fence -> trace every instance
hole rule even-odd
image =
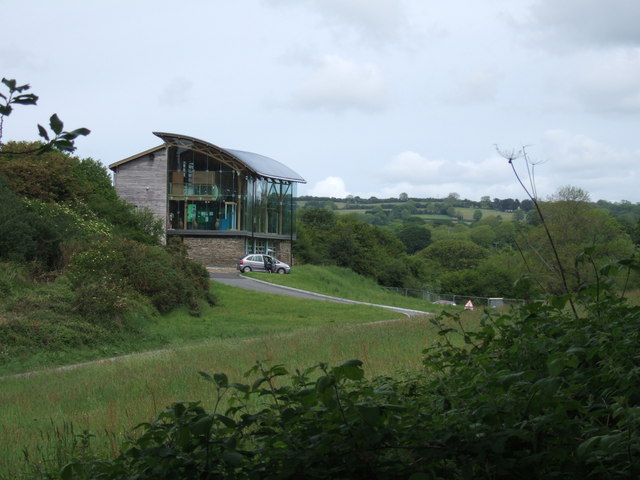
[[[498,297],[481,297],[465,295],[460,295],[436,293],[425,290],[394,287],[382,287],[388,291],[391,291],[401,295],[415,298],[419,298],[431,303],[445,303],[459,305],[465,305],[470,300],[474,307],[486,306],[495,307],[500,307],[506,305],[524,304],[524,300],[520,299],[514,299]]]

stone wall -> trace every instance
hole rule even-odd
[[[286,263],[290,264],[291,267],[293,264],[291,253],[291,243],[288,241],[280,241],[275,255],[278,259]]]
[[[206,267],[216,267],[235,268],[237,261],[245,255],[245,240],[241,237],[234,237],[226,236],[224,237],[182,237],[184,244],[188,247],[189,257],[193,260],[203,263]],[[291,245],[289,241],[280,241],[277,245],[274,254],[277,258],[286,263],[289,263],[291,258]]]
[[[205,237],[184,237],[183,240],[188,249],[190,258],[194,260],[202,263],[206,266],[221,267],[231,267],[235,268],[237,262],[244,254],[244,239],[237,237],[221,237],[217,238]]]

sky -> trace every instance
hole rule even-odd
[[[38,106],[18,106],[5,122],[2,140],[37,140],[37,123],[44,124],[56,112],[68,130],[87,126],[93,133],[77,141],[77,156],[94,158],[107,165],[161,144],[154,131],[189,135],[225,148],[255,152],[276,159],[299,173],[308,182],[298,187],[298,195],[379,197],[443,197],[455,192],[463,198],[527,198],[504,155],[526,148],[539,198],[545,199],[567,184],[584,189],[595,200],[640,202],[640,2],[636,0],[339,0],[127,0],[0,0],[3,39],[0,43],[0,76],[31,84],[31,91],[39,96]],[[523,157],[513,164],[529,186]]]

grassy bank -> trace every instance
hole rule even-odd
[[[399,295],[384,288],[371,279],[361,276],[346,268],[332,266],[301,265],[293,267],[289,275],[266,275],[262,273],[251,273],[245,274],[254,278],[272,283],[308,290],[332,296],[376,304],[389,305],[429,312],[437,312],[442,310],[442,306],[433,304],[425,300]]]
[[[392,374],[403,370],[419,368],[422,350],[434,335],[431,325],[423,318],[408,320],[391,311],[370,307],[276,296],[214,284],[220,306],[204,309],[201,317],[191,317],[181,310],[157,319],[145,332],[145,341],[137,348],[163,347],[160,351],[126,357],[66,370],[45,370],[26,376],[1,378],[0,426],[4,434],[0,438],[0,478],[14,478],[22,468],[24,448],[33,459],[39,456],[39,447],[47,458],[57,449],[54,440],[59,436],[68,440],[72,438],[71,429],[76,433],[89,430],[97,436],[93,442],[100,451],[109,454],[133,426],[149,419],[171,402],[182,400],[202,400],[206,403],[212,400],[212,388],[199,377],[198,371],[227,373],[230,378],[242,381],[243,373],[259,360],[272,364],[283,363],[291,369],[307,367],[321,361],[336,364],[351,358],[363,359],[368,375]],[[15,363],[14,369],[29,367],[30,363]],[[43,362],[47,355],[40,355],[38,361]]]
[[[338,304],[297,299],[245,291],[215,283],[213,290],[219,299],[219,305],[213,308],[203,305],[200,317],[190,317],[185,309],[179,309],[167,315],[131,324],[131,331],[118,335],[115,341],[101,344],[94,348],[47,349],[27,350],[23,354],[4,359],[0,366],[0,375],[4,375],[55,366],[66,365],[147,350],[166,348],[220,338],[239,338],[268,333],[284,332],[305,327],[321,325],[328,322],[351,323],[389,319],[398,317],[395,313],[363,306]]]

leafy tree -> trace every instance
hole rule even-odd
[[[409,223],[397,233],[397,236],[404,245],[407,253],[412,254],[427,247],[431,241],[431,230],[425,227]]]
[[[334,211],[319,207],[310,207],[299,211],[297,218],[297,240],[293,246],[293,250],[294,254],[298,260],[304,263],[308,263],[323,264],[327,263],[329,257],[328,244],[330,233],[337,221],[337,216]]]
[[[42,153],[54,149],[67,152],[73,152],[75,149],[75,141],[77,137],[89,135],[90,130],[83,128],[76,129],[69,132],[63,130],[64,125],[55,112],[50,118],[49,125],[52,132],[50,134],[44,126],[38,125],[38,134],[46,143],[34,145],[33,149],[27,152],[22,151],[18,152],[14,152],[4,149],[0,151],[0,155],[5,155],[11,153],[25,154]],[[29,84],[20,85],[13,79],[2,78],[2,83],[7,90],[7,93],[0,93],[0,97],[3,101],[0,105],[0,147],[3,145],[1,141],[3,135],[4,119],[12,113],[15,105],[36,105],[39,97],[32,93],[26,93],[30,88]]]
[[[408,199],[409,198],[407,193],[404,192],[399,195],[399,200],[403,202],[407,201]]]
[[[477,222],[478,221],[483,218],[483,213],[480,209],[476,209],[473,213],[473,220]]]
[[[477,227],[473,228],[469,231],[469,239],[479,246],[486,248],[491,248],[496,240],[496,233],[493,228],[487,225],[482,225]]]
[[[8,186],[4,176],[0,173],[0,204],[2,207],[0,210],[0,259],[18,261],[30,260],[34,258],[37,252],[36,230],[33,224],[33,219],[30,213],[26,209],[23,203]]]
[[[615,220],[605,211],[593,208],[588,202],[580,200],[563,200],[559,201],[540,203],[540,208],[545,219],[546,228],[553,239],[558,257],[564,268],[569,289],[574,290],[584,283],[591,280],[592,267],[574,262],[576,257],[586,249],[591,249],[591,259],[598,265],[629,255],[633,250],[633,245],[629,237]],[[559,275],[557,264],[552,261],[554,256],[544,225],[538,225],[522,233],[518,241],[525,252],[528,265],[550,292],[560,293],[563,289]]]
[[[551,202],[560,201],[572,202],[581,203],[586,203],[590,202],[590,196],[587,192],[580,188],[575,186],[565,185],[567,186],[560,187],[556,193],[551,196],[550,200]]]
[[[515,210],[514,215],[514,219],[517,221],[521,221],[525,219],[525,215],[524,211],[520,208],[519,208]]]
[[[137,209],[118,197],[105,167],[93,159],[81,159],[57,150],[33,153],[37,148],[36,144],[24,142],[8,142],[0,151],[6,148],[13,153],[0,156],[0,173],[4,173],[13,191],[23,198],[54,204],[65,203],[81,215],[96,215],[115,229],[112,233],[149,244],[159,244],[162,231],[161,222],[147,209]]]
[[[520,207],[524,212],[528,212],[534,209],[535,209],[535,207],[532,201],[528,199],[526,199],[521,201],[520,206]]]
[[[84,201],[91,192],[91,187],[84,179],[78,176],[76,170],[79,160],[57,150],[33,153],[39,149],[38,143],[18,142],[10,142],[0,147],[0,172],[6,176],[13,190],[22,197],[41,200],[47,202],[61,202]]]
[[[461,270],[476,267],[481,260],[488,257],[488,252],[485,248],[481,247],[470,241],[462,240],[442,240],[436,242],[419,252],[420,255],[437,262],[443,267],[449,270]]]

